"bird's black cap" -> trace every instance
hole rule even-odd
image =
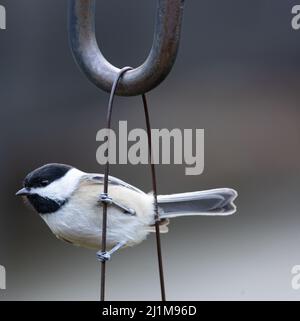
[[[24,184],[23,184],[25,188],[40,187],[42,187],[49,184],[58,179],[64,176],[69,170],[73,168],[73,167],[69,165],[54,163],[50,163],[52,164],[47,164],[41,167],[36,169],[27,175],[25,179],[24,180]]]

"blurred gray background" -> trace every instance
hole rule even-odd
[[[169,166],[163,165],[157,167],[160,194],[220,187],[234,187],[239,193],[237,214],[231,217],[203,217],[179,218],[172,221],[169,234],[162,236],[167,294],[169,300],[248,299],[300,299],[300,290],[296,291],[291,288],[291,268],[300,262],[300,209],[299,194],[300,172],[300,89],[300,33],[291,29],[291,9],[298,1],[277,0],[227,1],[206,0],[198,1],[187,0],[185,10],[180,51],[174,68],[166,81],[148,96],[153,128],[205,128],[205,172],[200,176],[184,176],[184,165]],[[0,300],[97,300],[99,296],[100,268],[93,251],[74,247],[59,241],[52,235],[43,221],[14,195],[28,172],[45,163],[60,162],[71,164],[85,171],[103,172],[103,168],[96,163],[96,132],[104,126],[108,95],[94,87],[80,72],[74,62],[69,49],[66,23],[67,1],[55,0],[0,0],[7,10],[7,31],[0,31],[1,152],[0,157],[1,192],[0,233],[0,263],[7,268],[7,291],[0,291]],[[117,66],[137,66],[145,59],[151,45],[156,1],[121,0],[99,1],[97,9],[97,32],[104,54]],[[119,252],[108,265],[107,295],[110,300],[154,300],[160,297],[154,234],[147,241],[137,247]],[[137,97],[116,99],[114,120],[128,120],[130,127],[143,127],[144,123],[141,100]],[[111,174],[148,191],[151,185],[149,168],[145,166],[112,166]]]

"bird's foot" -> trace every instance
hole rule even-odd
[[[113,205],[118,208],[122,210],[125,214],[132,215],[132,216],[136,215],[136,214],[135,210],[123,205],[115,200],[114,200],[106,193],[101,193],[100,196],[100,201],[105,204],[109,205]]]
[[[108,252],[106,252],[98,251],[96,255],[98,260],[101,262],[105,262],[110,260],[111,258],[111,254]]]
[[[101,262],[105,262],[110,260],[111,259],[111,255],[114,253],[126,244],[127,243],[123,241],[118,243],[109,251],[98,251],[96,255],[98,260]]]

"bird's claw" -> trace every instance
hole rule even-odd
[[[105,262],[110,260],[111,258],[111,256],[109,252],[104,252],[100,251],[95,255],[97,255],[97,259],[101,262]]]

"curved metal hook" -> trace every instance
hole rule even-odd
[[[183,13],[184,0],[158,0],[154,38],[152,47],[149,55],[143,64],[136,68],[127,72],[120,81],[116,94],[122,96],[131,96],[143,94],[149,91],[161,83],[166,77],[170,71],[175,61],[179,45],[181,25]],[[113,82],[120,70],[107,61],[99,49],[95,35],[95,0],[69,0],[69,34],[71,46],[74,57],[80,68],[93,83],[98,87],[110,93]]]

